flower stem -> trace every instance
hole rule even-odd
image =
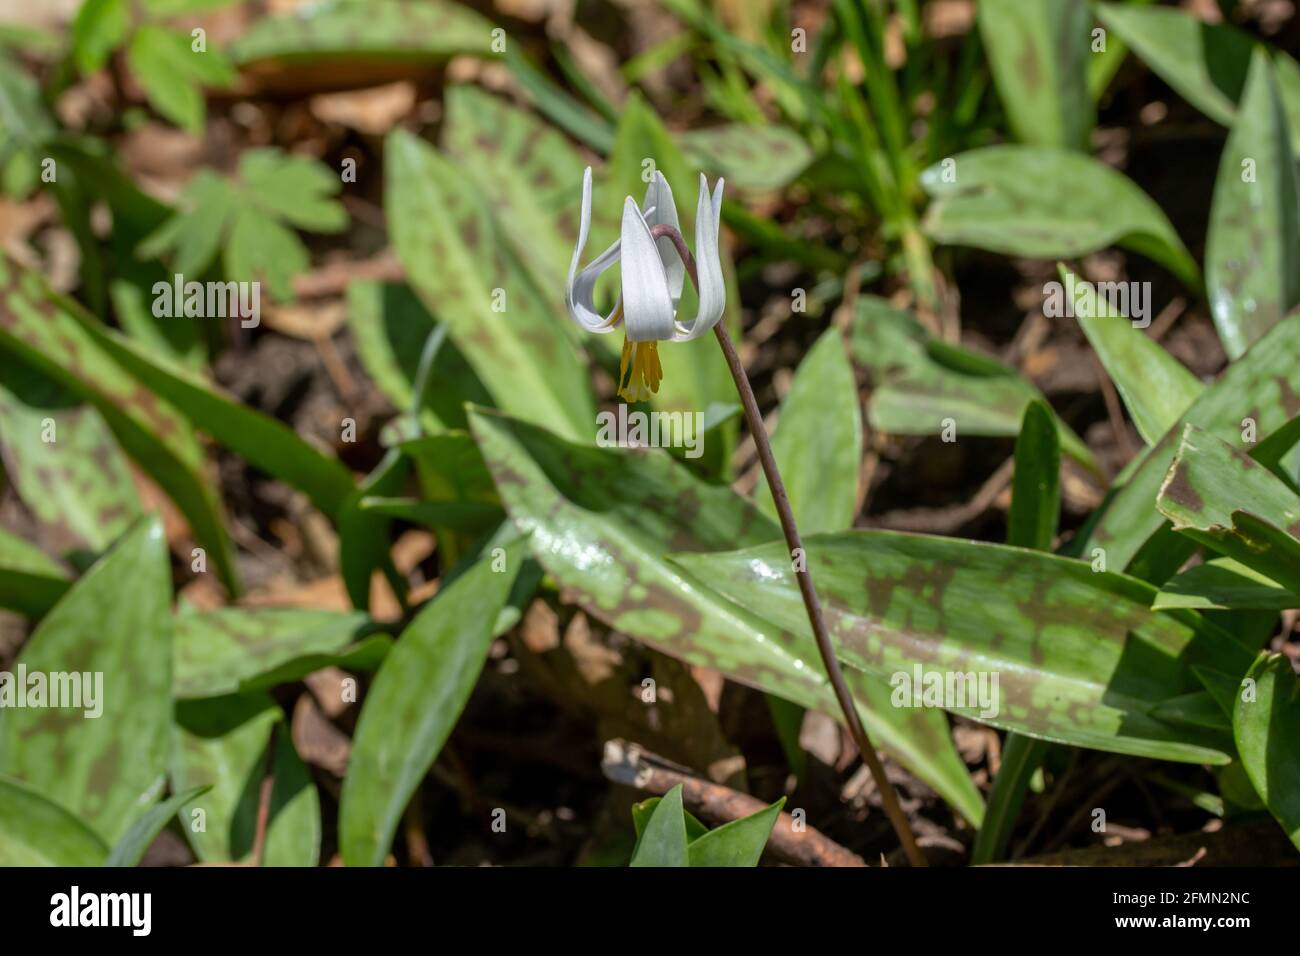
[[[844,678],[830,638],[822,609],[811,574],[807,569],[807,558],[783,482],[777,466],[754,394],[743,365],[723,325],[719,323],[714,329],[741,400],[746,421],[757,450],[791,556],[803,555],[806,560],[795,564],[795,574],[822,661],[849,730],[876,784],[886,813],[912,866],[923,867],[927,865],[894,789],[864,727]],[[666,237],[673,242],[697,291],[698,277],[695,261],[679,232],[670,226],[661,224],[651,228],[653,238]]]

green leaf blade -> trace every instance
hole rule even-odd
[[[1214,190],[1206,248],[1206,282],[1213,318],[1230,359],[1239,358],[1249,346],[1300,303],[1300,200],[1297,195],[1295,158],[1285,113],[1274,74],[1265,52],[1255,51],[1240,108],[1223,152]]]
[[[630,867],[689,867],[686,821],[682,798],[683,784],[677,784],[657,804],[641,835],[630,863]]]
[[[161,524],[156,518],[140,521],[106,556],[94,565],[41,621],[18,661],[29,675],[44,674],[50,690],[65,677],[77,677],[81,692],[70,708],[65,697],[59,707],[5,709],[0,717],[0,772],[19,779],[82,818],[108,843],[117,841],[141,809],[155,798],[165,777],[169,737],[171,672],[170,571]]]
[[[381,864],[406,805],[451,732],[485,662],[498,609],[504,606],[523,558],[523,546],[516,544],[505,550],[505,571],[496,571],[494,557],[485,558],[443,590],[421,612],[403,634],[375,678],[362,709],[341,801],[340,818],[340,849],[348,866],[373,866]]]
[[[512,520],[527,533],[537,560],[586,611],[608,625],[686,663],[718,669],[730,679],[832,715],[839,711],[810,635],[771,627],[746,611],[747,601],[733,602],[711,588],[709,575],[686,575],[664,556],[684,548],[706,552],[779,539],[779,530],[742,497],[700,479],[662,452],[635,453],[570,444],[528,424],[474,409],[471,426]],[[982,814],[981,802],[955,750],[945,720],[935,711],[904,711],[889,705],[889,687],[858,672],[846,674],[866,726],[876,739],[972,821]]]
[[[1295,746],[1300,733],[1300,686],[1288,657],[1277,654],[1262,653],[1245,677],[1254,683],[1254,695],[1249,695],[1244,687],[1238,687],[1233,710],[1234,733],[1242,764],[1253,786],[1293,843],[1300,849],[1300,754]]]
[[[851,528],[858,508],[857,489],[862,456],[862,427],[856,382],[840,331],[834,327],[823,334],[798,367],[789,393],[783,402],[771,446],[802,535]],[[762,511],[775,520],[776,513],[765,478],[755,488],[754,499]]]

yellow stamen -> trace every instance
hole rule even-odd
[[[621,298],[615,308],[609,317],[600,327],[603,328],[609,328],[614,326],[622,319],[623,309]]]
[[[620,361],[618,396],[629,402],[647,401],[657,392],[663,376],[662,368],[657,352],[657,341],[633,342],[625,340]]]

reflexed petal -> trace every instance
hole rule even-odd
[[[719,179],[711,197],[705,177],[701,175],[695,230],[695,252],[699,286],[699,305],[695,319],[690,324],[677,322],[675,340],[686,341],[696,338],[710,331],[720,319],[725,309],[726,293],[719,246],[720,218],[724,181]]]
[[[649,228],[665,223],[680,233],[680,225],[671,188],[662,173],[656,170],[654,177],[649,185],[641,208],[645,220]],[[659,238],[656,242],[663,263],[674,308],[678,305],[684,285],[686,272],[685,267],[673,243],[668,238]]]
[[[596,311],[594,304],[594,292],[596,283],[600,275],[619,258],[619,241],[615,242],[598,256],[595,260],[579,272],[578,265],[588,237],[591,217],[592,172],[589,166],[584,173],[579,236],[572,257],[566,285],[566,302],[571,318],[590,331],[602,333],[612,331],[616,325]]]
[[[664,266],[645,220],[634,201],[629,196],[625,203],[621,229],[622,267],[622,298],[628,340],[633,342],[669,339],[674,333],[674,307]]]

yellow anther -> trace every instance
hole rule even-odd
[[[662,368],[657,352],[657,341],[635,342],[625,340],[620,361],[618,396],[629,402],[647,401],[657,392],[663,376]]]

